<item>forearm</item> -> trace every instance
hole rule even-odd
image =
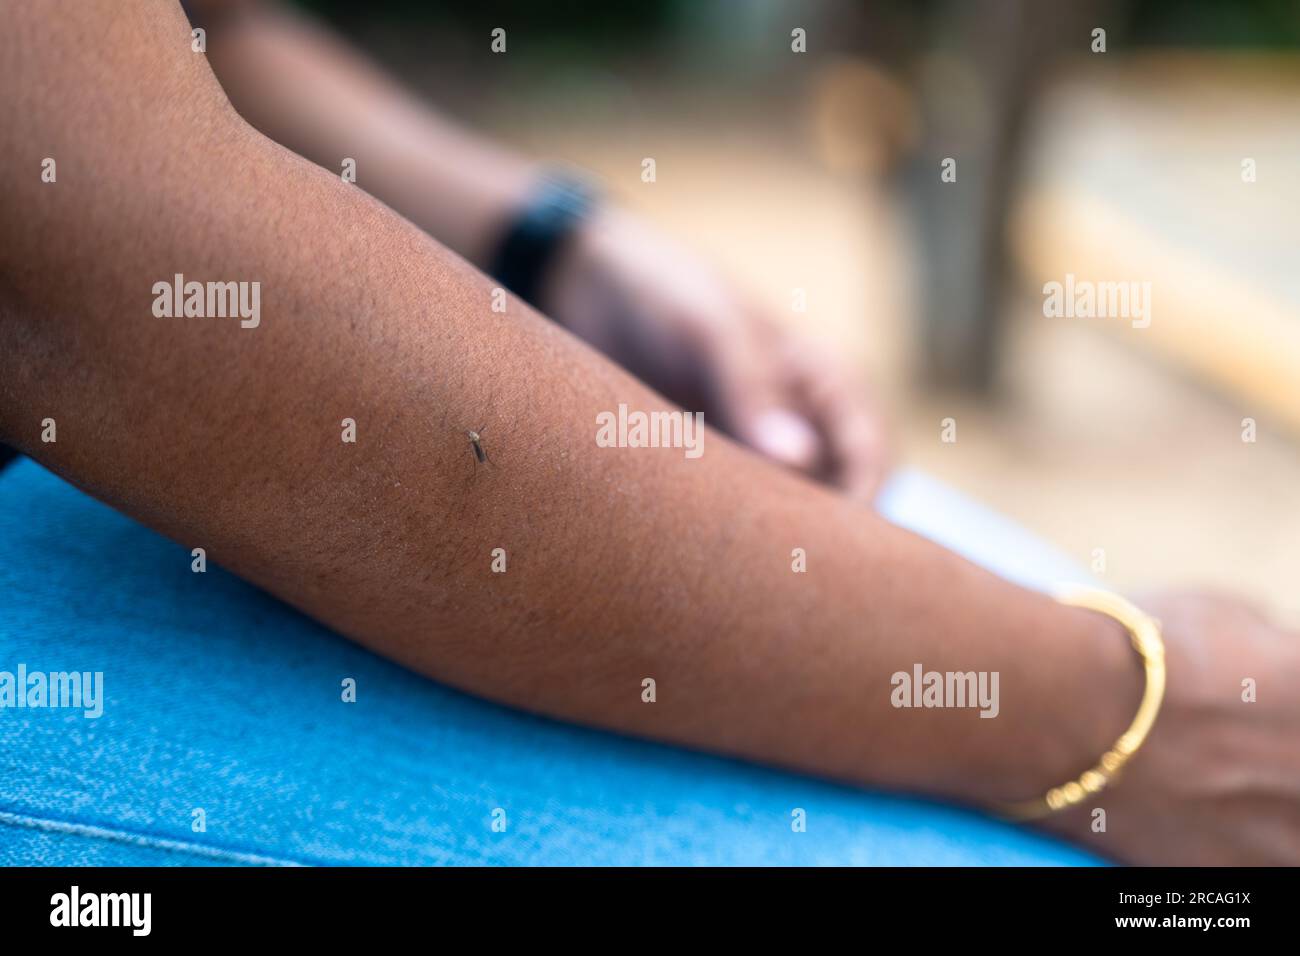
[[[345,157],[356,161],[357,184],[480,268],[486,267],[494,246],[535,183],[534,164],[445,119],[323,27],[271,0],[236,4],[209,1],[193,5],[209,32],[208,59],[239,114],[264,134],[337,174]]]
[[[16,140],[39,134],[77,157],[84,173],[50,186],[11,170],[13,216],[0,234],[0,436],[84,488],[361,642],[444,682],[541,713],[850,780],[983,801],[1027,797],[1084,769],[1122,728],[1135,703],[1138,674],[1113,626],[1005,583],[837,497],[756,459],[709,432],[698,460],[673,449],[596,448],[596,414],[618,408],[663,409],[663,400],[515,301],[506,316],[490,311],[489,282],[380,205],[257,135],[200,91],[179,98],[189,111],[106,99],[96,120],[15,103],[5,120]],[[1002,693],[999,719],[981,720],[973,709],[893,709],[890,675],[918,663],[937,671],[998,671]],[[180,271],[189,278],[261,281],[261,324],[249,330],[230,319],[155,317],[152,286]],[[492,467],[477,465],[463,431],[485,425]],[[357,443],[340,441],[341,419],[357,420]],[[807,551],[807,573],[791,571],[792,548]],[[57,443],[40,441],[44,418],[57,420]],[[494,548],[507,551],[507,573],[491,571]],[[642,679],[656,680],[656,702],[642,702]],[[182,82],[188,65],[160,80]]]

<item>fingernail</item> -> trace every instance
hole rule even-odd
[[[784,409],[773,409],[757,415],[753,430],[755,447],[770,457],[796,467],[805,467],[811,465],[816,457],[818,445],[817,433],[804,417]]]

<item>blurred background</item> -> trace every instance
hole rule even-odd
[[[870,375],[895,425],[900,455],[1052,540],[1116,589],[1182,584],[1237,590],[1300,624],[1300,22],[1295,0],[855,3],[844,0],[647,0],[634,4],[476,0],[297,0],[333,24],[446,112],[539,158],[572,162],[596,173],[608,193],[668,229],[747,286],[779,317],[831,345]],[[1069,273],[1081,280],[1151,282],[1152,325],[1137,330],[1125,319],[1044,317],[1042,286]],[[507,30],[507,55],[491,54],[488,35],[497,26]],[[644,157],[656,159],[657,182],[639,179]],[[940,182],[941,162],[956,158],[956,182]],[[793,29],[806,30],[807,53],[791,52]],[[945,418],[957,420],[957,442],[940,441]],[[1257,423],[1256,441],[1242,441],[1245,418]],[[806,312],[792,310],[795,289],[806,293]],[[1254,161],[1255,182],[1242,180],[1247,159]]]

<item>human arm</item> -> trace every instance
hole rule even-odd
[[[762,453],[869,502],[889,468],[888,432],[868,391],[840,358],[773,316],[772,310],[718,274],[701,257],[610,198],[597,203],[545,270],[534,305],[676,403],[705,411],[712,423]],[[190,7],[208,32],[207,58],[240,115],[271,138],[336,173],[345,157],[355,161],[359,185],[478,267],[489,271],[509,224],[532,199],[545,172],[541,165],[437,112],[325,26],[272,0],[192,0]]]
[[[618,408],[664,409],[664,400],[523,305],[493,314],[488,280],[377,202],[259,135],[231,110],[201,58],[190,55],[184,18],[142,1],[81,4],[78,17],[50,16],[57,4],[32,2],[13,10],[0,84],[14,94],[0,106],[0,149],[7,214],[0,233],[0,436],[83,488],[378,652],[450,685],[543,714],[863,784],[937,795],[986,806],[1033,796],[1086,768],[1124,727],[1138,699],[1140,674],[1114,623],[1014,586],[709,432],[698,460],[673,449],[596,448],[596,414]],[[1273,852],[1294,852],[1294,768],[1283,749],[1298,723],[1294,702],[1275,696],[1263,708],[1250,753],[1197,753],[1198,734],[1155,729],[1150,754],[1196,768],[1222,757],[1241,780],[1271,770]],[[191,278],[261,282],[262,321],[248,330],[232,319],[155,317],[152,286],[179,271]],[[1002,695],[996,720],[969,709],[894,709],[890,676],[917,663],[935,671],[998,671]],[[1145,821],[1182,782],[1145,753],[1132,766],[1143,792],[1114,790]],[[1172,635],[1171,688],[1215,634],[1189,626],[1184,642]],[[1184,711],[1207,738],[1237,726],[1189,697]],[[1295,660],[1274,640],[1259,659],[1290,687]],[[477,465],[463,431],[485,425],[491,468]],[[40,181],[40,157],[59,158],[58,182]],[[1185,846],[1196,842],[1187,816],[1172,825]],[[356,419],[358,442],[342,443],[339,423]],[[507,573],[491,572],[491,551],[507,551]],[[44,418],[58,422],[57,442],[40,441]],[[794,547],[807,552],[807,573],[791,570]],[[1172,850],[1164,843],[1140,848],[1148,861]],[[656,680],[656,702],[642,701],[644,678]],[[1280,756],[1269,766],[1258,756],[1269,741]]]

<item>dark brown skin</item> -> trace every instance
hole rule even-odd
[[[371,648],[457,688],[554,716],[869,785],[944,796],[980,805],[1032,797],[1088,768],[1129,722],[1140,695],[1140,668],[1116,623],[1016,587],[886,522],[854,501],[763,460],[709,431],[698,461],[672,449],[596,448],[596,414],[618,408],[665,409],[672,406],[569,334],[512,299],[507,315],[490,311],[492,282],[385,206],[257,133],[231,108],[177,7],[148,0],[31,1],[13,6],[0,39],[0,360],[0,438],[97,496]],[[1227,599],[1155,598],[1148,604],[1167,621],[1171,687],[1165,712],[1123,782],[1103,796],[1109,835],[1093,837],[1085,821],[1062,815],[1051,827],[1133,862],[1300,862],[1300,643]],[[999,671],[1002,713],[990,721],[967,709],[894,710],[889,676],[917,662],[932,670]],[[178,272],[191,279],[261,281],[262,325],[243,330],[235,319],[154,317],[152,284]],[[481,428],[492,466],[477,463],[465,430]],[[1240,703],[1240,678],[1258,678],[1260,702]],[[40,182],[43,157],[58,159],[58,183]],[[43,418],[57,419],[58,443],[40,442]],[[490,572],[492,549],[508,551],[508,573]],[[340,442],[340,421],[356,419],[358,443]],[[808,573],[791,572],[793,547],[807,550]],[[643,678],[657,680],[657,703],[641,702]]]
[[[657,229],[605,202],[587,220],[548,272],[540,304],[548,315],[681,406],[703,411],[709,421],[769,458],[833,484],[862,501],[872,499],[889,464],[885,428],[863,389],[831,353],[786,331],[767,311]],[[432,111],[344,43],[302,15],[271,2],[204,0],[192,5],[208,32],[208,59],[241,116],[272,139],[335,172],[346,155],[356,161],[360,186],[480,268],[485,268],[506,224],[537,185],[538,165],[472,133]]]

